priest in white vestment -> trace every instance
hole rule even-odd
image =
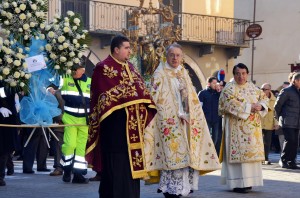
[[[261,118],[267,114],[268,110],[268,98],[263,92],[252,83],[247,81],[249,71],[246,65],[240,63],[234,66],[233,71],[234,78],[231,82],[227,83],[221,94],[219,101],[219,114],[224,116],[224,130],[222,146],[220,158],[223,158],[221,177],[221,184],[227,184],[228,188],[233,190],[234,192],[245,193],[252,189],[252,186],[263,186],[262,169],[262,163],[265,159],[264,154],[264,149],[261,124]]]
[[[156,120],[146,127],[144,139],[145,144],[146,166],[148,171],[156,170],[160,170],[159,191],[163,193],[166,197],[173,197],[186,196],[191,192],[198,189],[198,181],[200,171],[211,171],[220,169],[220,165],[217,154],[208,129],[203,111],[192,83],[187,71],[182,65],[183,53],[180,45],[175,43],[169,46],[166,51],[166,62],[162,61],[154,73],[151,84],[151,94],[157,107]]]

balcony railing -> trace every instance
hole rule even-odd
[[[224,45],[228,45],[244,47],[249,47],[248,38],[245,33],[249,24],[249,20],[245,20],[233,18],[229,18],[205,15],[186,13],[177,13],[176,21],[173,23],[180,25],[183,30],[181,40],[188,42]],[[89,0],[49,0],[49,18],[52,18],[54,9],[56,13],[64,14],[68,10],[72,10],[82,15],[85,23],[84,25],[90,32],[107,33],[114,33],[121,32],[123,28],[127,28],[127,19],[129,14],[134,7],[130,6]],[[145,16],[140,19],[140,36],[145,34],[146,27],[144,23],[149,16]],[[160,19],[157,15],[152,19],[159,23]]]

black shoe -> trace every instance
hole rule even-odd
[[[5,183],[4,179],[0,179],[0,186],[6,186],[6,181]]]
[[[300,167],[295,164],[291,164],[293,165],[289,165],[287,169],[300,169]]]
[[[45,168],[41,168],[43,169],[37,169],[38,172],[50,172],[52,170]]]
[[[13,175],[14,173],[14,169],[8,169],[7,171],[7,175]]]
[[[32,170],[31,170],[23,170],[23,173],[28,174],[32,174],[36,172]]]
[[[71,172],[65,171],[64,172],[62,179],[64,182],[70,182],[71,180]]]
[[[86,184],[89,183],[89,179],[84,177],[83,175],[76,173],[74,173],[74,176],[72,180],[72,183],[82,184]]]
[[[242,193],[248,193],[248,192],[247,188],[235,188],[234,187],[233,192]]]

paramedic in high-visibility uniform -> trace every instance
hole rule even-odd
[[[63,118],[62,119],[63,123],[67,125],[71,124],[82,125],[80,126],[66,126],[64,129],[64,142],[62,146],[62,154],[63,154],[61,162],[64,170],[63,181],[66,182],[70,182],[72,173],[74,174],[72,181],[72,183],[88,183],[89,180],[83,176],[87,173],[87,164],[85,160],[85,156],[86,144],[88,136],[88,117],[90,102],[90,93],[91,79],[85,75],[85,64],[81,62],[82,63],[72,66],[72,75],[68,75],[62,78],[60,83],[61,95],[65,102]]]

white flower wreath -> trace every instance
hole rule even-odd
[[[29,79],[32,75],[26,72],[27,65],[24,60],[26,56],[23,49],[19,47],[13,46],[16,44],[16,40],[10,41],[6,39],[2,39],[0,36],[0,65],[2,65],[0,68],[0,80],[10,87],[15,89],[18,91],[22,91],[27,92],[28,90],[28,85]]]
[[[73,65],[80,62],[80,60],[82,57],[82,52],[87,49],[87,45],[88,41],[87,36],[88,31],[83,29],[82,21],[80,15],[75,14],[71,11],[68,11],[66,17],[55,15],[53,21],[49,25],[45,27],[45,36],[48,43],[45,48],[50,58],[50,67],[54,70],[61,75],[66,74],[70,74]]]
[[[29,46],[31,37],[39,37],[41,28],[45,27],[44,23],[46,19],[47,15],[48,7],[47,9],[48,4],[48,0],[2,0],[2,3],[0,5],[0,22],[4,32],[8,35],[12,35],[19,43],[25,46]]]

